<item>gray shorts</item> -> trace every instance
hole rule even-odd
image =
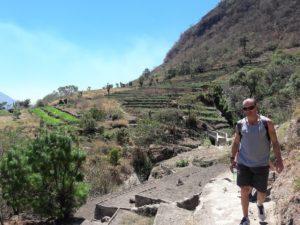
[[[267,192],[268,181],[269,171],[269,166],[255,167],[248,167],[244,165],[240,164],[238,164],[237,169],[237,185],[241,187],[244,186],[250,186],[254,187],[257,191],[265,193]]]

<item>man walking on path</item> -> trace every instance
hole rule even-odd
[[[275,167],[279,174],[284,168],[280,151],[280,147],[277,138],[275,129],[272,121],[268,118],[258,114],[257,105],[255,99],[250,98],[243,101],[243,110],[246,116],[246,117],[239,121],[236,127],[234,140],[232,146],[231,164],[230,169],[237,167],[237,184],[241,189],[241,202],[243,213],[243,217],[240,225],[249,225],[250,223],[248,216],[249,199],[249,195],[253,187],[257,190],[257,203],[259,219],[263,222],[266,218],[263,204],[266,197],[269,169],[270,147],[271,142],[276,159]]]

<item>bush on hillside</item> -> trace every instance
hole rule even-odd
[[[130,142],[130,136],[128,130],[129,129],[123,128],[119,129],[116,133],[116,137],[118,144],[122,145],[126,144]]]
[[[186,127],[192,129],[197,129],[197,120],[196,116],[192,114],[193,115],[189,115],[186,121]]]
[[[110,113],[110,117],[113,121],[116,120],[123,119],[124,117],[124,111],[119,107],[115,107],[117,108],[111,109],[109,113]]]
[[[84,132],[88,134],[94,133],[96,130],[96,121],[91,114],[91,113],[87,112],[89,113],[84,113],[80,120],[79,124],[83,131]]]
[[[106,115],[106,113],[102,110],[97,109],[97,108],[94,107],[89,110],[89,111],[93,119],[95,119],[97,121],[101,121],[105,119]]]
[[[13,113],[12,112],[13,118],[14,120],[19,119],[20,119],[21,112],[19,108],[14,108]]]
[[[189,165],[189,161],[184,159],[182,159],[177,161],[176,162],[176,167],[185,167]]]
[[[118,148],[114,148],[113,146],[109,152],[109,159],[110,163],[114,166],[117,166],[119,164],[119,160],[121,156],[120,151]]]
[[[1,176],[0,183],[4,198],[13,209],[14,213],[17,214],[24,212],[31,211],[43,217],[62,220],[68,219],[80,205],[84,204],[88,191],[87,185],[83,183],[83,175],[81,171],[82,166],[85,159],[85,154],[80,150],[72,146],[71,138],[57,133],[43,133],[31,143],[25,146],[15,146],[6,153],[1,160],[0,165]]]

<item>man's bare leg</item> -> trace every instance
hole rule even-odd
[[[264,209],[263,204],[265,200],[266,196],[266,193],[261,192],[257,191],[257,200],[258,212],[258,216],[261,221],[264,221],[266,218],[265,210]]]
[[[246,217],[248,217],[249,199],[249,196],[250,192],[252,189],[252,187],[250,186],[242,186],[241,189],[241,203],[243,212],[243,216]]]
[[[258,205],[262,205],[264,202],[266,197],[266,193],[261,192],[257,191],[257,203]]]

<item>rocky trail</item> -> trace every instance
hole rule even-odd
[[[240,191],[234,180],[232,175],[227,166],[222,163],[217,163],[217,159],[224,158],[228,149],[217,147],[206,148],[202,147],[183,153],[174,158],[161,162],[161,164],[170,168],[173,174],[165,175],[160,179],[151,179],[147,182],[117,193],[106,195],[89,201],[82,207],[78,211],[76,215],[86,219],[82,224],[86,225],[91,224],[104,224],[117,225],[130,224],[145,225],[143,224],[166,225],[172,224],[181,225],[230,225],[239,224],[242,217],[242,211],[240,201]],[[265,208],[267,215],[267,220],[263,222],[259,222],[257,211],[256,203],[250,203],[249,210],[249,216],[252,224],[256,225],[275,225],[274,208],[275,204],[268,196]],[[191,162],[189,166],[182,168],[176,168],[174,165],[178,159],[186,159],[190,161],[200,158],[205,162],[214,162],[210,164],[205,163],[197,166]],[[156,172],[162,166],[158,166],[152,170]]]

